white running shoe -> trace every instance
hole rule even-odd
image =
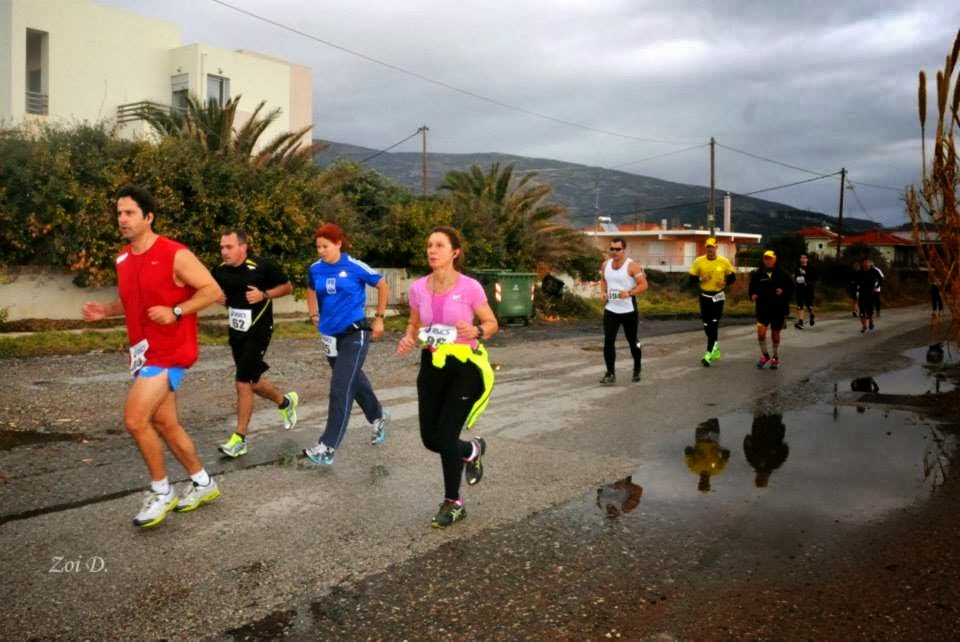
[[[382,417],[372,424],[372,430],[371,445],[380,445],[385,441],[386,435],[386,429],[390,420],[390,414],[386,409],[382,409]]]
[[[196,482],[192,482],[190,488],[179,501],[174,509],[177,512],[188,512],[196,509],[203,504],[210,502],[218,498],[221,494],[218,485],[212,477],[209,484],[205,486],[199,486]]]
[[[172,487],[167,494],[156,493],[151,490],[147,491],[141,511],[135,517],[133,521],[134,525],[138,527],[145,528],[154,526],[162,522],[169,511],[175,508],[178,502],[178,497]]]

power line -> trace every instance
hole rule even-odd
[[[634,214],[643,214],[684,207],[690,207],[708,204],[710,200],[701,200],[681,203],[659,207],[644,209],[638,209],[626,211],[609,212],[609,216],[620,216]],[[742,193],[731,193],[735,196],[750,196],[757,194],[821,180],[839,175],[840,171],[830,174],[822,175],[812,178],[803,180]]]
[[[717,142],[717,146],[721,147],[730,151],[754,158],[760,160],[792,169],[811,174],[822,176],[826,175],[826,173],[807,169],[772,159],[728,146]]]
[[[232,5],[222,0],[209,0],[212,2],[252,18],[362,59],[431,84],[510,110],[579,129],[640,142],[646,142],[676,145],[685,144],[689,141],[674,141],[636,136],[599,128],[559,118],[514,105],[467,90],[385,61],[373,57],[326,40],[258,14]]]
[[[848,182],[848,189],[853,195],[860,209],[863,213],[865,217],[869,220],[874,223],[878,223],[867,211],[862,202],[857,192],[854,188],[854,184],[852,182]]]
[[[855,183],[859,186],[869,187],[873,188],[886,190],[893,191],[900,193],[904,193],[904,188],[898,188],[890,186],[879,185],[858,181]]]
[[[363,164],[385,153],[420,134],[420,130],[414,131],[414,133],[400,141],[363,159],[358,162],[361,164]]]
[[[793,182],[743,193],[740,196],[750,196],[761,193],[782,189],[793,186],[812,182],[836,176],[840,174],[840,171],[829,174],[820,175],[813,178]]]
[[[652,156],[616,165],[611,166],[610,169],[615,169],[625,167],[627,166],[674,155],[697,149],[701,149],[708,146],[708,143],[692,146],[681,149]]]

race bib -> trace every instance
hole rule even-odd
[[[721,291],[714,295],[710,297],[713,302],[721,302],[725,300],[725,293]]]
[[[144,339],[129,348],[130,358],[130,372],[134,375],[145,365],[146,359],[146,355],[149,345],[147,339]]]
[[[231,329],[243,332],[247,332],[250,328],[252,324],[252,309],[241,309],[229,308],[229,325]]]
[[[418,334],[419,343],[424,347],[430,347],[454,343],[457,338],[457,331],[456,327],[447,325],[436,324],[429,326],[421,327]]]
[[[326,357],[336,357],[338,353],[337,350],[337,337],[326,335],[320,334],[322,349]]]
[[[609,289],[608,292],[608,300],[615,300],[619,299],[620,290],[618,289]]]
[[[803,276],[799,276],[799,274],[796,278],[796,283],[799,285],[805,284],[805,277]]]

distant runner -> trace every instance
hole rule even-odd
[[[815,325],[815,317],[813,309],[814,301],[814,287],[817,280],[817,273],[815,268],[809,264],[809,259],[806,254],[802,254],[799,259],[799,264],[794,273],[794,282],[796,290],[797,320],[794,325],[798,329],[804,329],[804,314],[809,311],[809,324],[811,328]]]
[[[616,337],[621,324],[633,359],[633,382],[640,381],[642,352],[637,339],[639,316],[635,296],[647,290],[648,284],[643,268],[625,256],[626,241],[619,236],[610,240],[609,251],[612,257],[604,261],[600,267],[601,277],[601,294],[605,302],[603,321],[604,337],[604,357],[606,372],[600,382],[604,384],[615,384]]]
[[[776,264],[776,254],[771,250],[766,250],[762,256],[763,266],[753,271],[749,282],[748,293],[755,306],[757,337],[762,355],[756,365],[761,369],[769,364],[771,370],[779,368],[779,348],[782,331],[785,325],[785,317],[790,312],[791,277]],[[771,328],[772,340],[772,355],[768,352],[766,338],[767,328]]]
[[[727,259],[717,255],[717,240],[712,237],[705,241],[705,255],[697,257],[689,272],[691,282],[699,286],[699,307],[707,342],[706,350],[701,361],[704,366],[708,367],[717,362],[721,355],[718,341],[719,323],[722,317],[725,297],[724,288],[735,282],[736,278],[733,267]]]

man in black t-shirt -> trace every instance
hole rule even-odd
[[[273,328],[272,299],[292,293],[292,284],[279,267],[269,260],[249,253],[245,231],[231,228],[220,237],[222,263],[211,271],[223,291],[219,303],[228,306],[229,340],[236,368],[235,382],[237,393],[237,424],[235,432],[218,448],[225,456],[238,457],[247,453],[246,436],[254,404],[254,393],[277,404],[285,429],[291,429],[297,422],[296,409],[299,401],[297,393],[291,392],[284,394],[272,383],[262,376],[269,367],[263,359],[272,337]]]
[[[799,259],[799,264],[793,275],[795,288],[797,311],[797,320],[794,325],[799,329],[803,329],[805,311],[809,311],[809,324],[811,328],[815,325],[815,317],[813,309],[814,299],[814,288],[817,278],[816,270],[809,263],[807,254],[802,254]]]

